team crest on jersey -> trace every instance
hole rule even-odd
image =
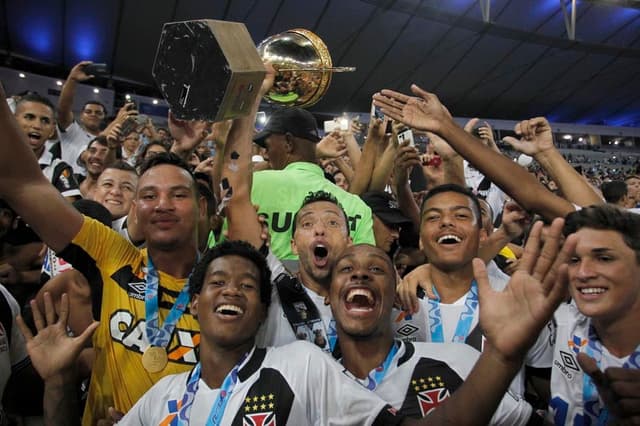
[[[427,415],[451,395],[446,386],[441,376],[429,376],[424,378],[413,379],[411,383],[415,391],[421,413],[423,417]]]
[[[586,345],[588,341],[585,339],[579,336],[575,335],[573,335],[572,339],[568,341],[568,345],[571,350],[576,354],[580,353],[582,347]]]
[[[276,396],[272,393],[267,394],[255,395],[253,397],[249,396],[245,397],[243,424],[243,426],[276,426],[276,417],[274,413],[276,408]]]

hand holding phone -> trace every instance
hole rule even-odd
[[[83,67],[83,72],[88,75],[97,76],[104,76],[109,74],[108,68],[106,63],[90,63],[92,64],[88,64]]]

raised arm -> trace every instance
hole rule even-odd
[[[601,204],[605,202],[585,179],[566,161],[554,145],[552,131],[548,121],[543,116],[522,121],[515,126],[515,132],[522,138],[505,137],[504,141],[511,145],[514,149],[533,157],[556,183],[562,194],[569,202],[584,207],[595,204]]]
[[[247,241],[259,249],[263,243],[261,236],[262,226],[258,220],[257,213],[251,201],[252,173],[252,140],[256,115],[262,98],[272,87],[275,74],[273,66],[266,64],[267,73],[255,102],[249,115],[233,120],[225,148],[222,175],[222,183],[226,182],[230,188],[232,194],[227,206],[226,215],[228,222],[228,234],[230,239]]]
[[[74,66],[71,70],[62,88],[57,107],[57,120],[59,127],[63,130],[67,129],[74,119],[72,109],[76,90],[78,82],[82,82],[94,77],[95,76],[86,74],[83,70],[84,67],[92,63],[91,61],[82,61]]]
[[[0,102],[0,133],[2,137],[0,141],[0,198],[5,199],[8,203],[35,231],[45,243],[55,251],[63,250],[82,227],[83,217],[75,208],[64,199],[56,188],[45,178],[38,165],[35,157],[26,140],[25,134],[18,126],[13,115],[6,102]],[[4,89],[0,87],[0,96],[5,97]]]
[[[374,96],[375,104],[380,106],[385,114],[410,126],[421,130],[430,131],[437,134],[447,141],[457,152],[527,210],[536,212],[551,220],[557,217],[563,217],[575,209],[568,201],[551,193],[523,168],[483,144],[478,144],[475,139],[456,124],[447,110],[434,94],[428,93],[414,84],[411,89],[416,96],[409,96],[389,90],[384,90]]]
[[[383,121],[374,117],[369,124],[368,135],[364,144],[361,157],[357,166],[355,166],[355,174],[353,180],[350,184],[349,188],[349,192],[356,194],[360,194],[365,192],[369,186],[376,159],[381,152],[378,146],[383,144],[385,136],[384,133],[386,126],[386,119]]]

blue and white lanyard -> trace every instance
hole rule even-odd
[[[189,301],[189,283],[190,275],[187,280],[173,306],[166,318],[161,328],[159,325],[159,304],[158,295],[159,279],[157,270],[154,266],[150,256],[148,256],[146,280],[145,299],[146,335],[150,345],[166,348],[169,343],[177,322],[185,310]]]
[[[241,357],[239,361],[227,375],[224,380],[220,388],[220,392],[213,404],[205,424],[208,426],[220,426],[227,404],[236,385],[238,380],[238,373],[242,365],[247,358],[249,351]],[[190,411],[199,387],[199,382],[201,374],[201,365],[199,362],[194,368],[190,377],[187,383],[186,390],[181,401],[181,408],[178,417],[178,425],[190,425]]]
[[[389,369],[393,360],[399,349],[401,343],[398,341],[394,341],[385,359],[381,365],[371,370],[365,379],[360,379],[354,376],[352,373],[345,369],[345,372],[356,381],[371,391],[375,391],[378,385],[381,384]]]
[[[476,281],[473,280],[469,291],[465,300],[463,310],[460,314],[455,333],[451,342],[458,343],[464,343],[470,331],[471,325],[473,321],[478,304],[478,289]],[[434,285],[433,290],[437,298],[436,300],[428,299],[429,309],[428,313],[431,341],[437,343],[444,343],[444,335],[443,326],[440,309],[440,298]]]
[[[596,386],[589,375],[583,372],[583,394],[584,412],[590,419],[592,424],[596,424],[599,426],[607,425],[610,421],[608,409],[600,404],[600,401]],[[585,349],[587,354],[596,361],[598,368],[601,368],[601,364],[603,353],[602,345],[592,324],[589,324],[588,341]],[[640,369],[640,347],[639,345],[629,357],[627,361],[623,364],[623,368],[630,369]]]

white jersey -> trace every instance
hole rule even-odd
[[[337,362],[308,342],[297,342],[279,348],[255,349],[239,369],[238,381],[229,398],[220,424],[233,426],[254,425],[352,425],[393,424],[401,419],[392,417],[387,403],[346,376]],[[151,425],[170,424],[178,414],[190,372],[167,376],[154,385],[134,406],[119,423],[125,425]],[[200,378],[199,385],[190,413],[190,424],[204,425],[221,389],[210,389]]]
[[[467,345],[454,343],[411,343],[397,342],[401,344],[380,384],[375,387],[375,393],[397,410],[399,414],[413,418],[422,418],[435,409],[460,387],[471,371],[480,353]],[[532,412],[522,410],[517,397],[507,391],[492,418],[491,425],[526,425]]]
[[[485,177],[484,175],[465,160],[464,161],[464,168],[465,184],[475,193],[479,195],[488,202],[491,207],[493,215],[492,220],[493,223],[502,211],[503,206],[506,199],[506,195],[498,186],[493,183],[492,182],[488,189],[480,188],[481,184]]]
[[[521,398],[524,394],[525,386],[525,365],[537,368],[551,368],[553,350],[552,346],[553,326],[550,322],[542,331],[535,343],[527,353],[524,364],[510,386],[510,391],[519,398],[524,410],[531,412],[531,406]],[[420,308],[418,313],[408,316],[402,311],[393,309],[393,325],[396,338],[406,341],[417,342],[431,342],[430,328],[431,322],[429,315],[429,303],[426,297],[419,300]],[[465,302],[468,293],[451,304],[440,303],[440,308],[443,332],[445,342],[452,342],[460,316],[465,306]],[[477,350],[482,352],[484,345],[484,338],[479,323],[479,307],[475,312],[472,320],[469,333],[464,342]],[[504,280],[497,280],[493,278],[490,281],[492,289],[502,291],[508,282]]]
[[[38,161],[39,165],[44,175],[59,192],[65,197],[82,197],[79,187],[73,175],[72,169],[69,164],[59,159],[55,158],[50,150],[44,150]]]
[[[282,300],[278,291],[275,281],[281,274],[288,274],[281,261],[277,259],[273,253],[269,252],[267,259],[268,264],[272,272],[272,295],[267,318],[260,328],[256,337],[256,343],[259,347],[282,346],[300,340],[314,341],[317,336],[316,344],[329,352],[330,341],[335,341],[335,324],[330,306],[324,303],[324,296],[318,294],[302,285],[302,288],[317,309],[321,320],[313,324],[302,324],[296,327],[295,331],[284,310]]]
[[[577,361],[577,354],[585,349],[588,342],[589,324],[589,319],[580,313],[574,303],[560,305],[554,316],[557,326],[551,378],[551,397],[548,415],[548,420],[557,425],[587,424],[584,418],[584,404],[583,397],[584,375]],[[600,366],[601,371],[611,367],[622,367],[630,356],[619,358],[611,354],[604,346]]]
[[[95,136],[85,130],[80,124],[74,120],[66,129],[62,130],[58,127],[58,133],[61,144],[61,158],[73,168],[74,173],[82,175],[86,175],[86,171],[84,167],[78,164],[78,158],[83,151],[87,148],[89,142],[95,138]]]

